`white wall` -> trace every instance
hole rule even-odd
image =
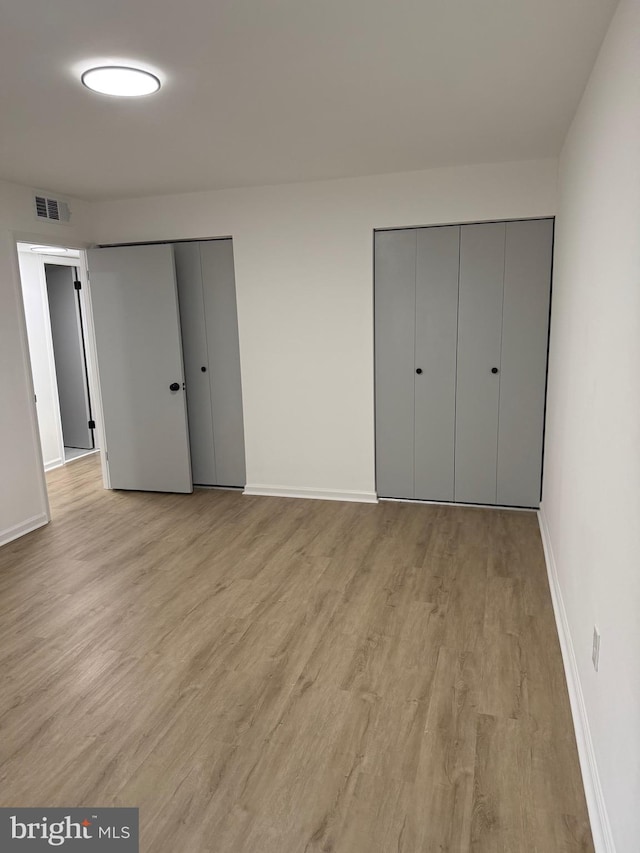
[[[20,251],[18,255],[34,389],[37,399],[36,405],[43,458],[45,471],[64,463],[64,448],[62,435],[55,368],[52,346],[51,331],[44,275],[44,262],[42,256],[27,251]]]
[[[562,152],[556,240],[543,509],[575,660],[576,692],[584,701],[587,749],[592,745],[596,768],[592,807],[597,807],[598,777],[618,853],[635,853],[640,847],[640,5],[636,0],[621,0]],[[600,669],[596,675],[590,662],[593,624],[601,631]],[[607,817],[593,812],[595,834],[607,837]]]
[[[0,544],[46,521],[48,509],[42,470],[42,459],[36,419],[21,291],[15,238],[82,246],[84,238],[82,223],[88,205],[74,200],[71,205],[75,224],[71,226],[38,222],[33,211],[31,192],[28,188],[0,182],[0,387],[2,391],[0,410]]]
[[[555,213],[556,161],[533,162],[454,168],[365,178],[97,203],[92,209],[92,237],[99,243],[232,236],[234,241],[242,369],[248,488],[323,491],[363,498],[374,496],[373,311],[373,228],[551,215]]]

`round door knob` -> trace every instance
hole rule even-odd
[[[497,374],[499,371],[500,370],[496,367],[494,367],[491,369],[491,373],[493,374]]]
[[[206,366],[202,366],[201,368],[201,372],[206,373],[207,369]]]
[[[423,372],[424,371],[420,368],[417,368],[416,370],[416,374],[421,375]]]
[[[170,384],[170,390],[175,392],[180,390],[180,386],[179,383],[175,382],[174,382]]]

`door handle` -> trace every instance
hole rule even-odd
[[[171,391],[175,392],[180,390],[180,386],[178,382],[174,382],[169,385]]]
[[[490,369],[492,374],[497,374],[499,371],[500,370],[496,367],[494,367]]]
[[[417,368],[415,372],[417,373],[415,374],[421,375],[423,372],[422,368]]]

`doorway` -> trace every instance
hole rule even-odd
[[[93,406],[94,398],[91,377],[87,329],[87,312],[83,297],[84,259],[79,251],[70,248],[17,243],[28,339],[44,468],[48,471],[93,453],[99,449]]]

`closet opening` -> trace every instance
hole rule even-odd
[[[197,240],[167,241],[101,246],[87,250],[104,427],[107,473],[104,484],[110,489],[190,493],[194,487],[244,489],[246,480],[243,409],[233,243],[230,236]]]

